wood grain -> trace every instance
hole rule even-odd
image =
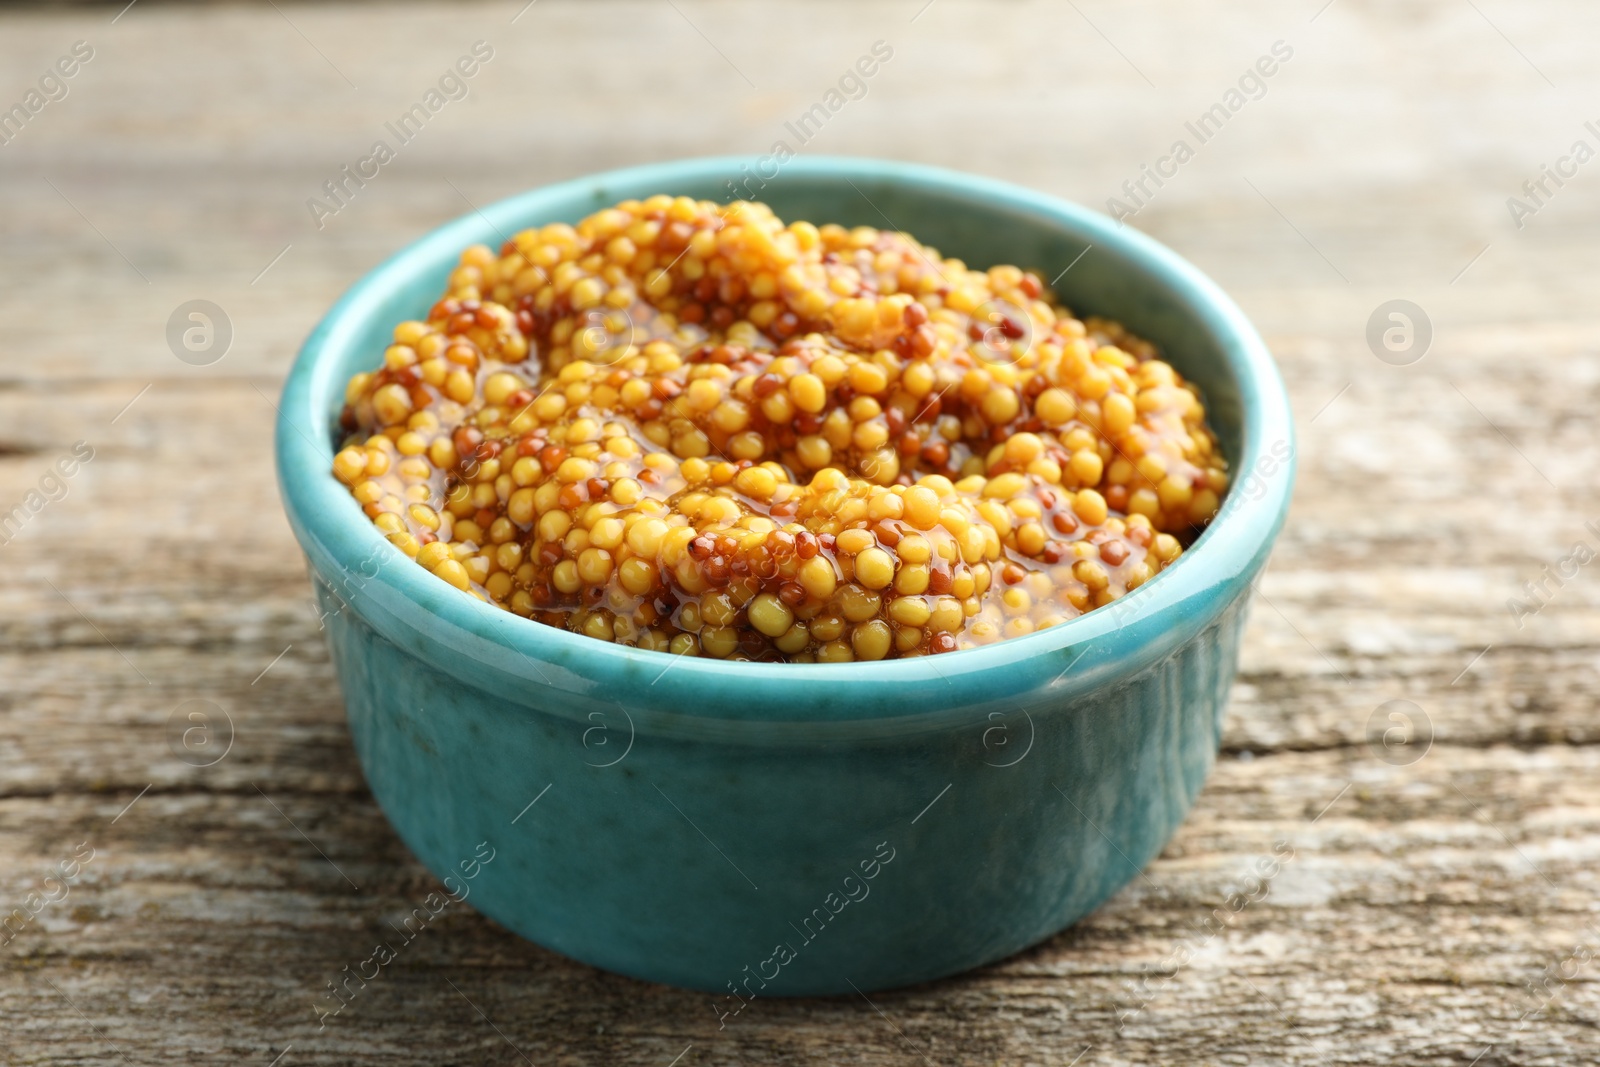
[[[1600,81],[1591,57],[1600,15],[1573,0],[1530,6],[1444,0],[1129,5],[955,0],[753,5],[711,0],[505,3],[75,7],[0,13],[0,105],[7,106],[78,39],[96,55],[0,154],[0,512],[25,499],[54,460],[84,440],[96,454],[0,553],[0,911],[20,906],[81,843],[95,851],[73,886],[0,948],[0,1062],[33,1065],[144,1063],[931,1064],[1568,1064],[1600,1061],[1600,714],[1600,588],[1592,564],[1558,585],[1520,626],[1507,606],[1600,521],[1600,312],[1594,311],[1600,172],[1581,168],[1519,231],[1504,202],[1583,136]],[[1255,605],[1217,772],[1161,859],[1097,913],[1044,945],[972,975],[871,998],[758,1003],[721,1032],[706,997],[602,974],[521,941],[465,909],[449,912],[323,1031],[311,1006],[328,981],[433,884],[388,828],[361,781],[298,553],[276,502],[270,458],[272,401],[297,344],[335,294],[396,247],[475,204],[604,167],[707,152],[761,152],[876,39],[895,56],[805,151],[892,156],[990,173],[1100,207],[1280,39],[1295,55],[1132,221],[1200,264],[1242,303],[1277,353],[1300,421],[1300,472],[1293,512]],[[304,201],[477,39],[496,56],[400,157],[319,232]],[[163,338],[173,308],[198,297],[223,305],[236,333],[225,359],[204,368],[178,362]],[[1425,307],[1435,332],[1426,358],[1402,368],[1375,359],[1363,336],[1374,307],[1401,296]],[[170,750],[168,715],[189,700],[210,701],[233,721],[234,747],[213,767],[189,767]],[[1431,724],[1431,748],[1404,766],[1381,760],[1387,701],[1410,700]],[[1274,846],[1293,852],[1264,899],[1228,910]]]

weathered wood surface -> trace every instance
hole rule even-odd
[[[1582,168],[1518,231],[1504,201],[1582,137],[1596,97],[1596,14],[1580,3],[1318,1],[1242,5],[889,2],[766,7],[703,0],[497,3],[218,7],[70,8],[0,13],[0,104],[7,107],[77,39],[96,55],[0,155],[0,511],[19,501],[79,439],[96,455],[0,556],[0,913],[20,905],[83,841],[95,851],[73,886],[0,951],[0,1062],[21,1064],[212,1063],[863,1064],[1567,1064],[1600,1061],[1600,874],[1600,592],[1591,566],[1549,589],[1548,606],[1518,627],[1505,606],[1600,519],[1594,413],[1600,402],[1600,164]],[[878,38],[895,56],[806,150],[895,156],[993,173],[1100,207],[1281,38],[1295,54],[1134,220],[1212,273],[1259,323],[1280,359],[1301,421],[1301,474],[1290,524],[1260,589],[1217,772],[1167,853],[1095,915],[1047,944],[974,975],[872,998],[761,1003],[720,1033],[705,997],[601,974],[518,940],[466,910],[450,913],[323,1032],[311,1007],[325,982],[432,886],[365,792],[296,551],[275,499],[269,456],[272,397],[300,338],[336,293],[390,250],[475,203],[606,166],[705,152],[761,152]],[[471,87],[319,233],[303,203],[478,38],[497,50]],[[200,369],[175,360],[162,334],[172,308],[194,297],[219,302],[236,328],[227,358]],[[1421,303],[1436,329],[1429,355],[1404,368],[1376,360],[1362,336],[1371,310],[1396,296]],[[194,698],[227,710],[237,737],[225,760],[197,770],[170,752],[168,714]],[[1425,757],[1391,767],[1366,742],[1374,710],[1397,698],[1422,707],[1436,736]],[[1207,934],[1203,924],[1280,841],[1295,851],[1267,895]]]

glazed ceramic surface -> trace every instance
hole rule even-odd
[[[1250,589],[1287,512],[1295,452],[1288,403],[1268,351],[1240,311],[1210,280],[1162,246],[1098,214],[1014,186],[945,171],[869,160],[795,158],[773,180],[739,185],[739,195],[768,201],[780,217],[902,230],[976,267],[1008,262],[1040,271],[1074,312],[1118,318],[1200,386],[1236,481],[1217,520],[1178,562],[1115,604],[1033,635],[937,657],[832,665],[735,663],[638,651],[542,626],[492,608],[436,579],[388,544],[330,472],[345,381],[377,365],[395,323],[427,312],[462,248],[544,223],[577,219],[623,199],[667,192],[726,202],[749,160],[689,160],[597,175],[517,196],[439,228],[366,276],[339,301],[307,341],[285,387],[277,436],[278,478],[291,524],[306,554],[359,757],[371,789],[400,836],[424,864],[482,913],[546,947],[611,971],[707,991],[726,1025],[752,997],[868,991],[932,979],[998,959],[1052,935],[1096,907],[1156,857],[1195,799],[1214,760]]]

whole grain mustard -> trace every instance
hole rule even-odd
[[[1028,634],[1112,602],[1168,566],[1217,510],[1229,479],[1197,390],[1118,323],[1069,314],[1034,275],[1011,265],[976,271],[898,232],[781,222],[766,205],[656,196],[518,234],[499,251],[469,247],[426,320],[399,323],[379,369],[350,380],[334,472],[394,545],[457,589],[536,622],[643,649],[735,659],[841,663],[947,652]]]

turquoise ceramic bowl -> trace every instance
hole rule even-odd
[[[463,247],[659,191],[724,201],[747,159],[692,160],[617,171],[528,192],[452,222],[398,253],[347,292],[307,340],[282,394],[277,466],[288,517],[307,556],[359,758],[372,791],[405,843],[451,889],[507,928],[560,953],[621,974],[710,991],[726,1023],[753,997],[866,991],[938,978],[1002,958],[1061,930],[1104,901],[1157,855],[1194,801],[1214,760],[1251,586],[1284,519],[1292,481],[1293,433],[1285,392],[1265,345],[1234,303],[1196,269],[1157,243],[1090,211],[1008,184],[946,171],[870,160],[797,158],[753,194],[785,217],[902,229],[971,264],[1018,263],[1051,278],[1068,307],[1116,318],[1155,343],[1202,390],[1237,481],[1219,518],[1176,564],[1118,603],[1034,635],[934,658],[838,665],[734,663],[637,651],[538,625],[488,607],[419,569],[382,538],[329,470],[345,381],[378,363],[394,323],[426,312]]]

